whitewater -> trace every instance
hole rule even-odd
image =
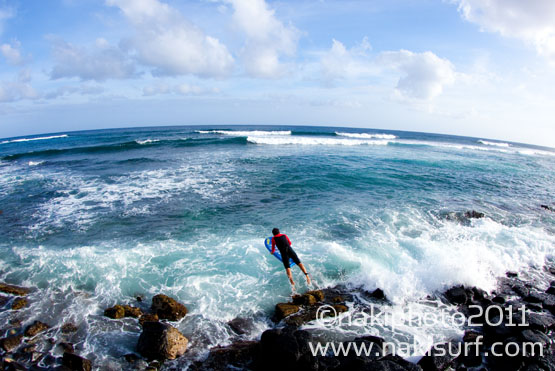
[[[102,316],[104,309],[117,303],[134,303],[138,295],[148,304],[152,296],[163,292],[186,304],[191,312],[175,326],[191,341],[187,356],[168,365],[183,368],[193,359],[201,358],[211,346],[230,344],[237,337],[226,323],[236,318],[248,318],[254,326],[245,337],[254,340],[269,326],[274,304],[288,300],[290,289],[282,265],[268,254],[262,242],[276,226],[290,237],[296,251],[320,288],[339,284],[373,290],[380,287],[393,304],[386,310],[395,311],[408,306],[420,311],[434,311],[434,307],[420,302],[428,295],[459,283],[491,290],[506,270],[534,274],[553,256],[555,241],[555,214],[539,206],[552,203],[555,195],[555,152],[548,148],[476,138],[381,130],[313,127],[220,126],[143,128],[57,133],[0,140],[0,244],[1,256],[0,281],[41,289],[30,295],[30,306],[23,311],[31,318],[39,313],[54,326],[70,321],[80,326],[73,340],[82,355],[105,367],[122,362],[123,355],[133,352],[141,330],[135,320],[114,321]],[[433,330],[440,339],[460,334],[459,327],[434,329],[407,326],[401,334],[380,327],[379,335],[390,341],[423,336]],[[485,213],[486,217],[462,222],[445,216],[471,210]],[[0,321],[7,324],[12,312],[2,307]],[[301,291],[306,290],[300,271],[294,270]]]

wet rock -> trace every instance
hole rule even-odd
[[[518,273],[516,272],[511,271],[507,271],[506,273],[506,277],[510,278],[514,278],[518,277]]]
[[[308,293],[306,293],[302,295],[296,295],[292,297],[293,304],[298,305],[314,305],[318,300],[312,295]]]
[[[346,305],[340,304],[334,304],[333,307],[338,314],[341,313],[346,312],[348,311],[348,307]]]
[[[364,370],[373,371],[418,371],[423,369],[418,365],[416,365],[405,360],[399,356],[388,355],[376,361],[369,364]]]
[[[13,300],[11,308],[13,310],[18,310],[27,306],[28,304],[28,302],[26,298],[19,297]]]
[[[207,370],[215,370],[238,369],[242,370],[247,369],[252,369],[252,365],[258,351],[258,342],[252,341],[239,341],[225,347],[216,347],[211,349],[207,358],[204,362],[198,362],[192,365],[190,369],[194,371]]]
[[[35,352],[37,347],[36,345],[27,345],[21,349],[21,352],[27,354]]]
[[[318,302],[320,302],[324,300],[325,296],[324,292],[321,290],[314,290],[306,292],[306,294],[312,295]]]
[[[2,307],[8,303],[10,299],[9,297],[4,296],[0,295],[0,307]]]
[[[158,322],[159,320],[159,318],[157,314],[144,314],[139,318],[139,322],[141,326],[143,326],[145,322]]]
[[[554,286],[550,286],[546,291],[547,294],[555,295],[555,288]]]
[[[63,354],[62,363],[63,365],[71,370],[80,371],[92,371],[92,364],[90,360],[81,357],[72,353],[67,352]]]
[[[78,329],[76,325],[72,323],[66,323],[61,326],[61,331],[63,334],[67,334],[76,332]]]
[[[5,351],[9,353],[16,349],[21,343],[23,336],[21,335],[12,335],[14,336],[9,336],[0,340],[0,347]]]
[[[251,332],[253,329],[253,322],[251,319],[238,317],[226,323],[228,324],[228,325],[236,334],[241,335]]]
[[[506,300],[505,297],[498,295],[492,299],[493,304],[494,303],[499,304],[505,304]]]
[[[449,343],[444,343],[442,344],[438,344],[431,348],[421,359],[417,364],[425,371],[440,371],[448,369],[452,365],[455,358],[451,354],[456,354],[459,348],[459,344]]]
[[[279,321],[292,314],[296,313],[300,310],[300,306],[288,303],[278,303],[275,308],[275,313],[277,321]]]
[[[30,289],[28,288],[18,286],[2,283],[0,283],[0,292],[8,293],[8,294],[20,296],[26,296],[30,291]]]
[[[450,303],[458,305],[466,303],[468,299],[466,291],[464,287],[462,286],[457,286],[449,289],[445,292],[445,295],[447,299]]]
[[[478,212],[474,210],[470,211],[465,212],[464,216],[467,218],[481,218],[485,217],[485,214],[481,212]]]
[[[282,330],[278,329],[267,330],[262,334],[260,342],[260,352],[258,353],[256,362],[258,366],[257,368],[263,370],[316,370],[318,366],[318,360],[312,355],[308,343],[312,339],[309,332],[302,330],[297,330],[290,328],[286,328]]]
[[[48,329],[49,327],[48,325],[44,323],[39,321],[35,321],[25,329],[24,334],[27,337],[33,337],[39,333],[44,331]]]
[[[138,352],[146,358],[153,359],[174,359],[184,354],[187,348],[188,343],[188,339],[175,328],[166,323],[158,322],[145,322],[143,325],[143,330],[139,338],[137,348]]]
[[[104,316],[114,319],[120,319],[124,317],[125,317],[125,310],[123,306],[119,305],[115,305],[114,307],[106,308],[104,312]]]
[[[65,353],[74,353],[74,348],[73,344],[66,342],[61,342],[56,345]]]
[[[172,298],[162,294],[153,296],[151,310],[158,315],[160,319],[166,319],[172,321],[178,321],[186,315],[188,311],[186,307]]]
[[[540,207],[546,210],[551,211],[555,211],[555,209],[547,205],[543,204],[541,205],[540,206]]]
[[[124,316],[127,317],[138,318],[142,316],[143,314],[140,308],[135,307],[127,305],[123,305],[124,312]]]
[[[379,288],[378,288],[371,293],[371,297],[372,297],[379,300],[385,300],[386,298],[385,293]]]

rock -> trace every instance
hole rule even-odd
[[[188,343],[188,339],[175,328],[167,323],[157,322],[144,322],[143,326],[143,330],[139,338],[137,348],[138,352],[146,358],[153,359],[174,359],[184,354],[187,348]]]
[[[309,305],[307,306],[314,305],[317,301],[317,300],[313,295],[306,293],[302,295],[296,295],[292,297],[293,304],[298,305]]]
[[[260,345],[260,351],[257,358],[258,369],[265,370],[316,370],[318,366],[317,360],[312,354],[308,344],[311,340],[311,335],[306,331],[286,328],[282,330],[274,329],[265,331],[261,336]]]
[[[462,286],[458,286],[448,289],[445,293],[445,295],[448,301],[453,304],[465,304],[467,301],[467,294],[465,288]]]
[[[28,288],[2,283],[0,283],[0,292],[2,292],[14,295],[21,296],[26,296],[30,291],[30,289]]]
[[[74,348],[73,344],[66,342],[61,342],[56,345],[59,347],[63,350],[64,353],[74,353]]]
[[[193,371],[200,370],[228,370],[232,369],[245,370],[251,369],[258,350],[258,342],[254,341],[239,341],[225,347],[216,347],[211,349],[207,358],[204,362],[197,362],[189,369]]]
[[[5,351],[9,353],[10,352],[11,352],[19,346],[24,336],[20,335],[14,335],[1,339],[0,340],[0,347]]]
[[[372,297],[379,300],[385,300],[386,298],[386,297],[383,291],[379,288],[378,288],[371,293],[371,297]]]
[[[467,218],[471,219],[472,218],[482,218],[486,215],[484,213],[478,212],[474,210],[470,211],[465,212],[464,216]]]
[[[506,273],[506,277],[510,278],[514,278],[518,277],[518,273],[516,272],[511,271],[507,271]]]
[[[336,313],[341,313],[346,312],[348,311],[348,307],[342,304],[334,304],[333,307],[335,309]]]
[[[27,327],[24,332],[24,335],[28,337],[33,337],[39,333],[44,331],[48,329],[49,327],[48,325],[44,323],[39,321],[35,321],[35,322]]]
[[[81,357],[72,353],[67,352],[63,354],[62,363],[63,365],[71,370],[80,371],[92,371],[92,364],[90,360]]]
[[[140,308],[135,307],[127,305],[123,305],[124,312],[124,316],[127,317],[138,318],[142,316],[143,314]]]
[[[159,318],[157,314],[144,314],[139,318],[139,322],[141,326],[143,326],[145,322],[158,322],[159,320]]]
[[[555,211],[555,209],[550,207],[550,206],[542,204],[541,206],[540,204],[540,207],[546,210],[551,211]]]
[[[162,294],[153,296],[151,310],[158,315],[160,319],[166,319],[172,321],[178,321],[186,315],[188,311],[186,307],[182,304],[178,302],[174,299]]]
[[[342,296],[336,296],[332,298],[332,303],[344,303],[345,300],[344,299]]]
[[[418,365],[416,365],[405,360],[399,356],[387,355],[376,361],[369,364],[365,369],[369,371],[418,371],[423,369]]]
[[[306,292],[306,294],[312,295],[315,299],[319,302],[323,301],[325,297],[324,292],[321,290],[314,290]]]
[[[503,296],[497,295],[492,300],[493,303],[500,304],[505,304],[506,300]]]
[[[120,319],[124,317],[125,317],[125,310],[123,306],[119,305],[115,305],[114,307],[108,308],[104,311],[104,316],[114,319]]]
[[[555,288],[554,286],[550,286],[546,291],[547,294],[555,295]]]
[[[66,323],[61,326],[61,331],[63,334],[67,334],[76,332],[78,329],[76,325],[72,323]]]
[[[300,310],[300,306],[288,303],[278,303],[275,308],[275,313],[277,321],[279,321],[292,314],[296,313]]]
[[[253,325],[253,321],[251,319],[238,317],[228,322],[227,321],[228,326],[237,334],[239,335],[243,335],[250,332],[254,329]]]
[[[458,344],[451,343],[435,344],[420,360],[417,364],[425,371],[442,371],[448,369],[452,364],[455,358],[450,354],[456,354],[459,348]]]
[[[10,298],[5,296],[0,295],[0,308],[2,307],[9,302]]]
[[[19,297],[13,300],[11,308],[13,310],[18,310],[27,306],[28,304],[28,302],[26,298]]]
[[[37,346],[33,344],[34,345],[28,345],[22,348],[21,351],[22,353],[29,354],[35,352],[37,348]]]

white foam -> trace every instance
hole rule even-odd
[[[197,133],[204,134],[220,134],[232,136],[276,136],[291,135],[291,131],[260,131],[256,130],[252,131],[236,131],[216,130],[212,130],[206,131],[198,130]]]
[[[33,141],[42,140],[47,140],[51,139],[64,138],[68,137],[67,133],[62,135],[50,136],[45,137],[25,138],[16,139],[4,141],[0,142],[0,144],[14,143],[21,142]]]
[[[339,132],[335,132],[335,134],[339,136],[343,136],[352,138],[367,139],[393,139],[398,138],[394,135],[388,134],[381,134],[359,133],[353,133]]]
[[[136,140],[134,141],[138,144],[144,145],[142,144],[147,144],[157,142],[159,142],[159,139],[148,139],[144,140]]]
[[[266,137],[248,136],[247,141],[255,144],[278,145],[334,145],[349,146],[372,145],[387,145],[390,141],[382,140],[374,140],[348,139],[325,137],[304,137],[300,136],[282,137]]]
[[[510,145],[509,143],[499,142],[494,142],[483,140],[479,139],[481,140],[478,140],[478,143],[480,143],[484,145],[502,147],[510,147]]]
[[[43,163],[45,162],[43,161],[29,161],[28,164],[30,166],[37,166],[42,164]]]

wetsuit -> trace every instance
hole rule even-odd
[[[275,235],[272,239],[272,255],[275,251],[276,245],[280,253],[282,258],[283,264],[286,269],[290,267],[290,259],[292,259],[297,265],[300,264],[300,260],[294,251],[291,246],[291,242],[286,234],[279,234]]]

